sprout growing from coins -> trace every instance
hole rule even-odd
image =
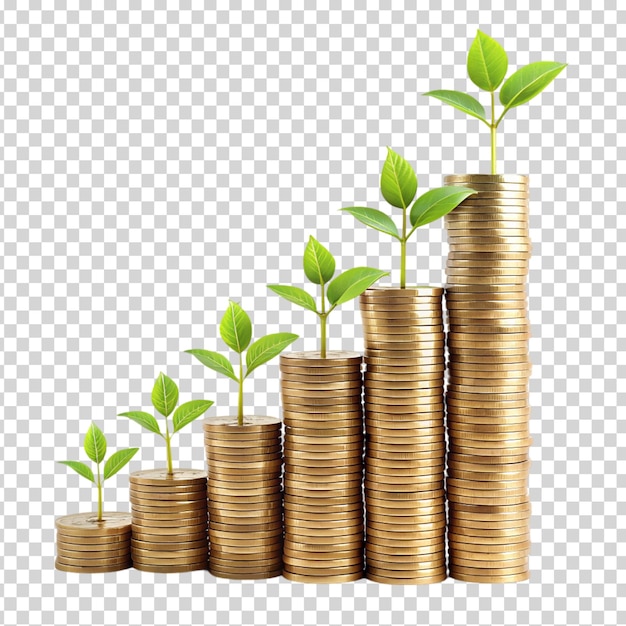
[[[311,236],[305,249],[303,260],[304,272],[309,281],[320,286],[321,298],[319,310],[313,297],[303,289],[294,286],[268,285],[269,289],[287,300],[315,313],[320,321],[320,358],[326,358],[327,346],[327,318],[334,309],[344,303],[357,297],[382,277],[389,273],[368,267],[359,267],[348,270],[335,277],[336,263],[331,252]]]
[[[122,449],[112,454],[106,462],[102,472],[101,467],[107,451],[107,442],[105,436],[95,423],[92,423],[86,433],[83,445],[85,452],[90,460],[97,465],[95,475],[90,467],[80,461],[59,461],[96,485],[97,489],[97,521],[103,521],[103,489],[104,481],[118,473],[133,457],[137,452],[139,448],[132,448]]]
[[[499,43],[478,29],[476,37],[469,50],[467,60],[467,69],[469,77],[476,86],[490,94],[491,108],[491,118],[489,122],[483,105],[471,95],[451,90],[435,90],[424,94],[438,99],[469,115],[478,119],[490,128],[491,139],[491,173],[496,175],[496,131],[508,111],[529,101],[540,93],[557,77],[567,64],[550,61],[541,61],[532,63],[517,70],[503,83],[508,67],[508,58],[506,52]],[[499,98],[504,108],[496,120],[495,92],[502,83]]]
[[[225,344],[239,355],[238,364],[238,374],[236,374],[233,366],[227,358],[218,352],[201,349],[194,349],[185,351],[194,356],[203,364],[213,370],[224,375],[238,383],[238,425],[243,426],[244,413],[243,408],[243,382],[258,367],[266,363],[276,356],[297,339],[298,335],[290,333],[278,333],[267,335],[251,343],[252,337],[252,324],[250,318],[240,305],[231,301],[220,323],[220,334]],[[246,352],[246,368],[244,374],[243,359],[243,352]]]
[[[342,209],[367,226],[391,236],[399,241],[401,249],[400,278],[400,288],[406,288],[406,246],[408,240],[418,228],[441,218],[458,206],[466,198],[476,193],[473,189],[461,189],[457,187],[445,187],[433,189],[420,196],[414,201],[418,185],[416,174],[411,165],[400,155],[388,147],[388,154],[381,173],[380,184],[381,193],[389,204],[402,210],[401,230],[399,230],[391,217],[379,210],[365,207],[351,207]],[[407,212],[410,223],[407,222]]]
[[[147,412],[139,411],[132,411],[119,414],[120,416],[129,418],[165,440],[167,461],[167,474],[173,474],[171,446],[171,440],[173,435],[202,415],[213,405],[213,401],[205,400],[194,400],[184,403],[175,410],[179,397],[179,389],[175,382],[165,374],[160,373],[154,384],[151,397],[152,403],[157,412],[164,417],[165,432],[162,432],[155,417]],[[174,412],[172,420],[172,432],[169,428],[168,417]]]

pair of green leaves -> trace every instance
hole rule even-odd
[[[155,410],[167,419],[173,413],[173,434],[179,431],[206,412],[214,403],[208,400],[194,400],[184,403],[175,410],[179,397],[179,390],[175,382],[161,372],[154,383],[151,398]],[[146,429],[164,438],[168,436],[166,423],[166,433],[162,432],[155,417],[147,412],[139,411],[129,411],[118,415],[131,419]]]
[[[186,350],[207,367],[241,384],[255,369],[278,355],[289,345],[298,339],[298,335],[290,333],[277,333],[268,335],[257,340],[251,344],[252,336],[252,324],[250,318],[240,305],[231,301],[220,323],[220,335],[227,346],[240,355],[246,350],[246,371],[238,377],[231,363],[226,357],[214,351],[199,349]]]
[[[529,101],[543,91],[558,75],[566,66],[566,64],[548,61],[541,61],[530,64],[517,70],[503,83],[508,67],[508,58],[506,52],[498,42],[479,30],[475,39],[470,48],[467,59],[468,74],[473,83],[482,90],[493,93],[502,84],[499,96],[501,104],[505,107],[495,125],[496,127],[508,111]],[[424,94],[438,99],[491,126],[484,109],[480,102],[470,95],[460,92],[448,90],[435,90]]]
[[[90,460],[98,466],[103,462],[107,451],[107,444],[105,436],[99,428],[93,422],[86,434],[84,442],[84,450]],[[139,448],[129,448],[120,450],[111,455],[109,459],[105,463],[102,482],[119,472],[133,457],[137,452]],[[76,461],[60,461],[60,463],[69,467],[93,483],[97,483],[92,469],[84,463]]]
[[[303,260],[304,272],[309,281],[323,287],[327,286],[325,295],[330,306],[327,310],[325,301],[318,311],[315,299],[309,293],[296,286],[267,285],[270,290],[289,301],[319,315],[327,315],[336,307],[357,297],[373,284],[388,273],[380,270],[367,267],[359,267],[348,270],[335,277],[336,265],[335,259],[328,249],[311,236],[305,249]]]
[[[411,228],[403,237],[391,217],[379,210],[365,207],[349,207],[342,210],[352,215],[363,224],[389,235],[400,241],[406,241],[416,229],[439,219],[454,209],[465,199],[476,192],[470,189],[449,186],[430,190],[417,198],[410,208],[409,217]],[[415,198],[418,186],[416,173],[410,164],[400,155],[389,148],[381,174],[380,183],[381,194],[389,204],[406,211]]]

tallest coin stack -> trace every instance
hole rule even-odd
[[[449,319],[449,382],[446,396],[449,443],[447,493],[449,505],[449,542],[450,576],[464,581],[497,583],[525,580],[530,576],[528,566],[530,502],[528,497],[529,445],[529,424],[528,379],[531,368],[528,353],[529,323],[527,318],[525,286],[531,249],[528,228],[528,177],[519,175],[452,175],[445,178],[446,185],[470,187],[478,192],[445,217],[450,249],[447,265],[446,299]]]

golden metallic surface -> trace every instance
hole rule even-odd
[[[464,573],[458,572],[451,568],[450,571],[450,577],[460,581],[494,584],[519,582],[529,580],[530,576],[529,571],[520,574],[508,575],[488,575],[484,576],[468,575]]]
[[[105,566],[94,566],[84,565],[82,566],[68,565],[56,558],[55,563],[55,568],[61,571],[76,573],[83,573],[87,574],[113,572],[120,571],[132,567],[131,559],[121,564]]]
[[[395,296],[404,298],[410,296],[420,298],[439,298],[443,293],[442,287],[426,285],[409,286],[403,288],[375,285],[364,292],[360,297],[361,299],[393,297]]]
[[[130,555],[126,554],[122,556],[98,558],[92,557],[88,559],[80,557],[78,558],[74,558],[57,553],[56,563],[67,566],[84,567],[88,566],[93,567],[109,567],[124,566],[130,559]]]
[[[528,566],[529,560],[529,554],[516,558],[500,558],[501,555],[495,553],[494,559],[488,560],[482,560],[478,561],[473,559],[462,558],[455,555],[450,559],[450,565],[475,568],[494,568],[498,569],[508,567],[517,567],[523,565]]]
[[[72,559],[97,565],[96,561],[104,559],[109,559],[128,560],[130,552],[130,542],[123,548],[87,552],[82,550],[75,550],[71,548],[67,548],[65,543],[57,542],[57,557],[63,558]]]
[[[240,432],[249,434],[259,432],[269,432],[280,431],[280,427],[281,423],[279,418],[267,416],[254,416],[245,415],[243,427],[238,425],[238,421],[236,416],[221,416],[205,418],[203,421],[203,427],[205,435],[209,433],[213,434],[225,432],[234,433]]]
[[[208,545],[208,536],[203,537],[205,538],[196,541],[174,542],[157,542],[143,541],[132,538],[130,545],[133,547],[142,550],[169,551],[175,552],[182,549],[195,549],[206,548]]]
[[[173,518],[169,516],[164,516],[160,519],[147,519],[139,517],[138,514],[133,513],[132,519],[134,528],[142,527],[171,528],[186,528],[196,526],[203,524],[206,526],[207,520],[207,514],[205,510],[203,515],[189,518]]]
[[[98,537],[102,538],[114,536],[126,535],[130,531],[131,521],[130,513],[108,512],[103,513],[103,521],[97,521],[97,513],[83,513],[64,516],[56,519],[55,523],[58,533],[66,536],[70,536],[94,538]]]
[[[75,553],[91,553],[105,554],[122,552],[123,553],[127,552],[130,548],[131,543],[130,534],[122,541],[115,541],[111,542],[107,541],[98,544],[88,543],[79,543],[68,541],[61,535],[57,532],[57,539],[56,546],[60,549]],[[89,559],[89,554],[84,556]],[[73,539],[77,539],[75,536]]]
[[[98,550],[100,546],[104,547],[113,546],[120,546],[128,543],[131,536],[131,525],[129,524],[127,529],[117,534],[110,534],[104,535],[98,534],[88,535],[77,535],[67,534],[61,531],[57,531],[57,541],[69,544],[75,544],[84,546],[87,551],[91,549]]]
[[[495,183],[518,184],[528,187],[529,175],[513,174],[450,174],[444,176],[444,184],[448,185],[457,186],[463,183],[467,183],[471,187],[470,183]]]
[[[174,469],[172,474],[169,474],[166,469],[151,469],[138,471],[131,473],[129,477],[129,481],[131,485],[135,484],[140,485],[158,487],[180,487],[197,485],[201,486],[206,484],[206,473],[204,470],[182,469]]]
[[[207,565],[206,561],[195,563],[185,565],[153,565],[141,563],[134,563],[133,567],[139,570],[154,573],[164,573],[168,574],[173,573],[180,573],[207,569]]]
[[[335,575],[310,575],[300,574],[284,569],[283,573],[283,577],[293,582],[316,584],[335,584],[351,582],[361,579],[363,576],[363,572],[361,571],[349,574]]]
[[[282,353],[280,356],[280,364],[282,369],[283,364],[292,367],[307,367],[316,366],[318,367],[360,365],[362,361],[362,357],[359,353],[347,351],[328,351],[325,359],[321,357],[319,352],[294,352]]]
[[[146,497],[159,498],[169,498],[171,496],[177,497],[185,494],[194,498],[198,494],[202,493],[206,488],[206,481],[198,485],[178,487],[179,486],[149,486],[140,484],[130,483],[130,491],[140,497],[145,494]]]
[[[361,363],[357,363],[353,365],[328,367],[320,366],[292,366],[285,364],[281,364],[280,369],[281,375],[290,376],[295,375],[308,377],[317,380],[318,378],[322,379],[333,376],[357,376],[361,368]]]

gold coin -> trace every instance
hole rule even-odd
[[[290,377],[293,375],[304,376],[315,380],[319,377],[323,378],[343,376],[357,376],[361,370],[361,363],[348,366],[338,366],[334,367],[314,366],[301,367],[295,366],[290,366],[286,364],[281,364],[280,369],[281,376]]]
[[[460,544],[468,544],[472,546],[476,544],[481,545],[506,546],[508,545],[513,546],[520,543],[525,543],[530,541],[530,534],[528,528],[517,535],[497,536],[471,536],[453,531],[448,530],[448,539],[454,541]]]
[[[363,434],[363,427],[359,425],[327,429],[329,428],[297,427],[287,427],[286,432],[291,432],[296,433],[300,436],[325,438],[344,437],[348,437]]]
[[[456,516],[464,517],[466,513],[470,514],[477,513],[484,515],[491,512],[488,510],[492,508],[494,513],[501,513],[511,515],[518,515],[522,512],[529,512],[530,508],[526,509],[522,508],[528,506],[528,495],[523,496],[517,496],[509,498],[498,498],[499,502],[485,502],[485,498],[470,498],[472,497],[463,498],[455,496],[455,498],[449,502],[450,507],[450,511],[455,511]],[[515,507],[513,511],[507,512],[506,507]],[[497,510],[502,508],[502,512]]]
[[[209,500],[214,501],[218,498],[222,497],[235,498],[240,498],[255,497],[260,498],[264,496],[266,497],[270,497],[275,494],[278,498],[282,487],[278,481],[277,484],[269,487],[253,487],[246,489],[240,489],[234,490],[230,488],[226,487],[212,485],[209,487],[208,494]]]
[[[130,492],[135,494],[138,497],[166,498],[170,496],[176,497],[187,494],[193,497],[204,491],[206,487],[206,483],[190,486],[176,487],[178,486],[170,487],[161,486],[157,487],[130,483]]]
[[[282,465],[282,458],[274,461],[266,461],[250,463],[251,462],[230,462],[220,461],[219,464],[213,462],[209,464],[209,470],[213,475],[228,474],[237,471],[242,477],[245,475],[271,475],[276,472],[280,472]]]
[[[209,438],[205,438],[205,449],[217,454],[229,456],[264,455],[269,455],[273,454],[280,449],[281,439],[259,441],[256,446],[236,446],[229,442],[229,445],[224,445],[223,442],[217,443],[213,440]]]
[[[171,559],[180,562],[185,559],[208,556],[208,550],[207,546],[196,548],[181,549],[177,551],[163,550],[161,551],[149,549],[143,549],[133,546],[132,555],[133,553],[133,559],[139,558],[149,560],[153,559],[166,560]],[[197,561],[201,559],[194,558],[193,560]]]
[[[468,554],[476,555],[483,554],[493,555],[495,553],[499,553],[512,555],[527,552],[531,546],[530,541],[515,543],[500,545],[502,544],[491,544],[473,543],[469,545],[466,543],[461,543],[454,539],[449,539],[448,543],[451,554],[453,551],[460,556]],[[489,559],[494,558],[491,555]]]
[[[133,568],[143,571],[154,573],[180,573],[207,569],[207,562],[198,562],[200,563],[169,565],[161,565],[137,564],[133,564]]]
[[[98,521],[96,513],[83,513],[64,516],[55,520],[55,525],[59,533],[66,535],[92,537],[105,537],[107,538],[129,532],[131,523],[130,513],[108,512],[104,512],[102,521]]]
[[[363,567],[363,561],[362,560],[340,567],[324,567],[323,564],[319,564],[314,561],[304,563],[300,566],[295,565],[286,561],[284,565],[284,574],[307,576],[314,576],[319,579],[326,576],[330,579],[341,576],[345,576],[354,575],[362,573]]]
[[[272,530],[249,532],[242,532],[235,529],[224,531],[211,527],[209,533],[211,540],[228,540],[232,539],[237,540],[245,539],[254,540],[260,540],[277,541],[273,538],[282,537],[283,531],[281,527]]]
[[[455,554],[450,560],[451,564],[466,567],[502,568],[505,567],[516,567],[522,565],[528,565],[530,555],[526,554],[517,558],[500,558],[501,554],[495,553],[493,559],[485,560],[478,560],[467,558],[463,558]],[[481,556],[485,556],[483,553]]]
[[[310,495],[312,492],[333,490],[340,489],[355,489],[361,485],[362,481],[361,475],[355,479],[345,480],[312,482],[300,480],[289,475],[285,477],[285,489],[293,490],[295,491],[300,490],[304,494]]]
[[[402,461],[404,466],[409,461],[413,461],[417,462],[427,460],[438,462],[444,459],[445,453],[445,448],[437,451],[430,450],[422,452],[407,453],[407,452],[396,453],[387,451],[367,448],[367,457],[375,459],[392,461],[396,463]]]
[[[70,553],[78,555],[82,554],[87,558],[92,554],[102,554],[106,556],[124,553],[127,553],[130,547],[130,538],[126,538],[124,542],[118,542],[94,544],[85,544],[68,542],[58,535],[56,544],[58,549]]]
[[[378,575],[373,573],[368,570],[365,575],[367,579],[380,584],[393,584],[404,585],[427,584],[432,584],[445,581],[447,577],[445,570],[436,575],[410,578],[398,578],[387,576]]]
[[[155,493],[141,492],[135,491],[131,486],[130,493],[130,499],[142,504],[153,506],[161,506],[175,508],[180,504],[187,502],[189,503],[196,502],[204,499],[206,494],[206,487],[200,490],[194,492],[180,493],[181,494],[173,493],[161,494]]]
[[[308,472],[308,468],[334,468],[339,472],[345,472],[347,468],[361,462],[361,454],[355,453],[337,458],[317,458],[311,459],[303,456],[297,458],[287,457],[285,460],[286,465],[290,465],[294,467],[301,468],[301,471]]]
[[[58,553],[57,552],[56,563],[67,566],[82,567],[101,567],[122,566],[126,564],[130,561],[130,555],[127,553],[121,556],[100,558],[90,557],[92,558],[74,558]]]
[[[407,341],[416,341],[423,338],[427,340],[440,339],[443,334],[443,319],[441,323],[429,325],[409,325],[401,326],[397,325],[375,324],[364,321],[363,327],[367,336],[371,336],[374,339],[383,339],[388,338],[392,340],[402,337]]]
[[[362,411],[359,403],[354,402],[354,406],[350,405],[350,410],[333,414],[325,413],[323,409],[319,410],[314,407],[309,411],[291,411],[284,408],[285,426],[298,426],[299,421],[302,421],[304,426],[308,428],[316,428],[316,425],[320,424],[320,428],[328,429],[336,426],[328,426],[325,422],[335,422],[343,426],[357,426],[362,416]],[[287,423],[288,419],[290,423]]]
[[[376,367],[378,371],[397,371],[398,373],[409,372],[415,372],[424,367],[435,368],[444,364],[444,357],[441,355],[434,357],[400,357],[396,355],[392,360],[386,357],[369,356],[365,355],[365,361],[369,372],[371,367]]]
[[[410,389],[427,388],[434,383],[438,385],[444,381],[444,373],[442,371],[433,373],[427,374],[428,378],[424,376],[420,378],[416,375],[409,379],[405,376],[395,376],[391,374],[385,376],[367,373],[364,382],[366,387],[372,389],[376,388],[389,389]]]
[[[86,551],[96,551],[101,549],[122,547],[129,542],[131,535],[131,526],[129,525],[127,530],[117,535],[94,536],[72,535],[65,534],[61,531],[57,531],[57,543],[69,544],[73,549],[83,549]]]
[[[133,566],[137,569],[142,569],[143,566],[162,566],[169,567],[197,565],[197,566],[206,567],[208,559],[208,555],[207,553],[184,557],[176,558],[160,558],[140,555],[133,553]]]
[[[425,491],[401,492],[393,492],[389,493],[383,492],[373,492],[370,490],[365,490],[365,496],[371,498],[370,502],[376,506],[390,506],[403,507],[414,506],[416,501],[426,505],[436,504],[440,498],[444,496],[444,492],[443,488],[438,488],[433,490]],[[396,502],[396,504],[390,504],[390,502]],[[409,506],[408,502],[414,503]]]
[[[369,319],[373,321],[384,320],[387,324],[387,320],[391,320],[399,318],[405,319],[410,318],[414,324],[425,323],[428,325],[436,324],[442,315],[442,302],[440,300],[435,303],[430,304],[418,303],[413,304],[407,303],[400,305],[391,303],[378,305],[362,304],[360,306],[361,317]]]
[[[442,288],[438,286],[424,285],[409,286],[403,288],[375,285],[362,293],[359,299],[393,297],[403,297],[412,296],[421,298],[428,297],[437,297],[441,296],[443,292]]]
[[[476,568],[466,567],[455,564],[454,569],[455,575],[460,575],[469,577],[476,576],[514,576],[528,573],[528,564],[513,567],[497,568]]]
[[[372,524],[385,528],[385,524],[394,529],[397,524],[405,526],[410,525],[413,529],[422,522],[433,522],[444,521],[446,519],[444,502],[437,505],[425,506],[419,504],[410,508],[391,509],[382,507],[368,506],[366,520],[368,526]]]
[[[334,505],[348,506],[353,504],[360,503],[362,504],[363,499],[361,493],[341,495],[335,495],[324,497],[317,497],[313,498],[296,494],[285,493],[285,505],[291,504],[309,506],[330,507]]]
[[[300,444],[317,446],[315,445],[327,445],[329,442],[335,445],[340,444],[348,444],[359,443],[363,441],[363,434],[359,433],[355,435],[345,436],[336,436],[331,438],[316,436],[308,436],[300,435],[298,429],[289,429],[285,438],[285,442],[295,446]]]
[[[361,385],[353,389],[349,389],[332,391],[322,391],[310,392],[282,389],[281,394],[284,404],[290,406],[295,405],[314,406],[319,407],[327,405],[335,406],[348,405],[358,400],[361,394]]]
[[[294,529],[297,527],[318,529],[322,524],[327,529],[345,529],[363,525],[363,515],[361,511],[357,511],[358,514],[350,518],[345,513],[339,516],[335,515],[335,518],[326,519],[321,514],[317,515],[313,514],[290,511],[286,513],[286,526],[290,529]]]
[[[403,371],[396,371],[398,372],[389,371],[373,366],[366,371],[364,378],[364,382],[398,382],[407,383],[423,381],[438,380],[443,378],[445,367],[443,362],[435,367],[428,370],[420,368],[415,368],[413,372]],[[406,368],[400,368],[403,370]]]
[[[452,471],[462,471],[476,473],[492,473],[496,472],[521,473],[528,473],[530,466],[530,461],[525,461],[517,463],[480,463],[469,461],[460,460],[457,458],[449,459],[448,468]]]
[[[509,294],[527,295],[525,286],[520,284],[505,284],[483,285],[456,284],[452,283],[446,286],[446,292],[455,296],[463,294],[474,294],[473,297],[479,298],[476,294],[488,294],[488,299],[493,299],[494,294],[498,294],[507,295],[506,299],[510,299]]]
[[[176,526],[165,526],[161,525],[157,526],[153,524],[147,523],[143,520],[137,520],[133,521],[133,536],[138,532],[144,534],[155,534],[163,536],[168,535],[172,536],[177,535],[191,535],[197,533],[206,532],[207,520],[206,518],[202,521],[194,525]]]
[[[123,563],[105,566],[99,566],[85,565],[83,562],[83,566],[72,565],[68,565],[57,559],[55,562],[55,568],[61,571],[76,573],[83,573],[87,574],[113,572],[120,571],[132,567],[132,563],[129,559]]]
[[[443,176],[445,185],[458,186],[460,182],[469,184],[473,183],[510,184],[519,184],[524,186],[528,186],[529,176],[517,174],[452,174]]]
[[[338,569],[336,570],[347,571],[350,567],[352,570],[356,566],[362,569],[362,565],[364,560],[362,553],[356,556],[344,558],[338,558],[331,562],[325,561],[319,561],[316,559],[303,559],[301,556],[293,557],[285,553],[283,556],[284,565],[293,570],[309,568],[315,570],[321,570],[325,571]]]
[[[180,529],[178,534],[160,532],[163,530],[159,528],[157,533],[152,533],[148,532],[142,527],[135,527],[133,530],[133,539],[142,541],[158,543],[165,542],[178,542],[197,541],[206,538],[207,534],[206,525],[200,527],[196,527]]]
[[[387,441],[391,443],[410,443],[412,442],[419,443],[422,437],[426,437],[443,436],[445,431],[443,425],[443,420],[440,420],[436,426],[427,427],[407,428],[402,429],[398,428],[378,428],[367,423],[367,435],[374,440],[383,441]]]
[[[245,505],[257,505],[256,508],[263,506],[275,505],[279,507],[281,496],[279,490],[273,490],[272,492],[256,494],[249,494],[245,495],[233,493],[228,493],[224,494],[218,493],[212,493],[209,502],[209,507],[215,503],[219,502],[221,507],[225,509],[243,509]]]
[[[467,437],[459,437],[450,435],[449,439],[450,443],[455,445],[459,445],[470,448],[483,449],[491,449],[494,447],[498,447],[502,449],[517,448],[526,447],[532,445],[532,438],[528,437],[516,439],[508,438],[497,441],[478,439],[471,439]]]
[[[282,574],[282,566],[278,566],[268,569],[261,569],[252,571],[248,570],[225,570],[209,566],[209,572],[215,577],[233,580],[262,580],[277,577]]]
[[[413,398],[398,398],[385,400],[385,397],[378,397],[368,393],[366,397],[365,404],[366,411],[377,413],[394,413],[407,415],[411,413],[420,413],[442,411],[443,407],[441,391],[437,390],[435,394],[423,393]],[[421,390],[424,392],[430,391],[428,390]]]
[[[429,317],[426,319],[420,319],[407,316],[390,318],[388,317],[380,317],[363,316],[362,324],[365,329],[381,329],[377,332],[399,333],[403,332],[405,328],[410,326],[410,329],[420,333],[423,328],[425,332],[429,332],[443,325],[443,313],[441,312],[435,317]]]
[[[336,550],[344,550],[348,546],[355,544],[360,543],[362,549],[364,538],[363,528],[359,528],[355,531],[342,533],[341,537],[337,537],[335,532],[326,531],[324,532],[314,533],[314,529],[286,528],[286,540],[288,537],[291,544],[306,543],[317,551],[326,551],[326,547],[322,548],[321,546],[336,546]]]
[[[429,545],[406,547],[408,548],[389,548],[388,546],[380,545],[373,541],[368,541],[365,546],[366,558],[385,559],[390,562],[401,563],[405,562],[408,563],[425,558],[433,557],[437,555],[445,556],[445,541],[439,541]]]
[[[204,515],[190,518],[177,519],[146,519],[133,515],[133,526],[135,527],[176,528],[197,526],[201,524],[207,525],[207,514],[204,510]]]
[[[448,477],[458,480],[463,480],[477,484],[480,482],[487,482],[491,483],[501,481],[515,480],[522,481],[520,480],[528,481],[528,470],[505,472],[490,472],[474,471],[470,472],[457,469],[454,467],[448,469]]]
[[[430,473],[434,474],[443,471],[444,464],[443,459],[439,460],[434,460],[428,463],[420,463],[414,467],[403,464],[401,467],[395,466],[389,461],[389,465],[382,465],[379,459],[371,458],[366,458],[365,464],[365,468],[368,475],[403,476],[412,476],[423,473]]]
[[[408,559],[401,559],[394,556],[380,556],[373,554],[368,558],[367,565],[369,569],[378,571],[389,570],[396,573],[402,572],[407,576],[409,572],[413,572],[417,575],[423,571],[438,568],[445,568],[446,563],[445,552],[421,555],[419,559],[414,556]]]
[[[318,542],[317,543],[305,541],[294,541],[285,535],[284,549],[288,549],[294,552],[301,552],[305,553],[316,552],[343,552],[347,550],[363,550],[363,535],[359,534],[356,539],[342,543],[330,543],[326,544]]]
[[[130,474],[129,479],[130,484],[159,487],[191,486],[196,485],[203,486],[206,482],[206,473],[204,470],[182,469],[174,469],[172,474],[169,474],[165,468],[144,470],[134,472]]]
[[[320,384],[314,383],[310,384],[300,383],[289,383],[285,381],[281,381],[281,392],[285,395],[292,395],[306,397],[318,397],[321,393],[326,397],[340,397],[360,391],[361,383],[361,379],[350,383],[328,383]]]
[[[67,548],[64,544],[57,542],[56,552],[58,557],[64,559],[66,558],[87,563],[91,563],[93,559],[101,560],[106,559],[128,560],[130,557],[130,543],[122,549],[111,549],[100,551],[90,551],[90,552],[75,550]]]
[[[348,373],[337,374],[331,373],[319,374],[314,376],[310,374],[300,374],[281,371],[281,381],[295,384],[303,382],[305,383],[322,385],[325,383],[348,383],[360,380],[361,376],[360,370],[354,370]]]
[[[208,417],[203,420],[203,428],[205,433],[220,433],[225,432],[229,433],[242,432],[248,433],[261,432],[270,432],[280,430],[281,423],[279,418],[267,416],[245,415],[243,419],[243,426],[238,425],[238,420],[236,416],[224,416]]]
[[[198,501],[193,501],[189,503],[178,503],[180,507],[156,506],[145,506],[130,498],[131,506],[133,511],[148,513],[161,513],[165,516],[167,516],[168,512],[180,517],[191,517],[206,510],[206,499]],[[191,515],[185,515],[189,513]]]
[[[325,516],[323,515],[330,515],[329,520],[334,518],[331,516],[352,515],[358,515],[354,511],[363,511],[363,504],[361,500],[345,504],[323,505],[315,504],[301,504],[285,501],[285,514],[289,515],[293,513]],[[360,516],[362,513],[358,513]]]
[[[293,582],[316,584],[337,584],[351,582],[358,580],[363,577],[363,572],[360,571],[349,574],[335,575],[309,575],[296,573],[292,572],[285,568],[283,572],[283,577]]]
[[[301,488],[293,489],[290,487],[285,487],[285,500],[289,499],[294,502],[310,504],[312,500],[319,500],[320,504],[324,501],[330,501],[334,503],[359,501],[361,498],[361,486],[353,488],[342,488],[323,490],[310,490],[305,493]]]
[[[513,439],[530,439],[530,433],[528,428],[516,431],[493,433],[494,432],[488,433],[480,431],[475,431],[461,430],[451,427],[449,430],[450,437],[458,439],[463,439],[489,441],[495,442],[506,441]]]
[[[367,404],[371,400],[374,402],[390,402],[394,403],[396,399],[400,401],[404,399],[415,399],[422,400],[426,398],[434,398],[443,396],[443,380],[439,380],[437,384],[430,383],[424,384],[415,383],[411,386],[398,387],[398,386],[389,387],[384,385],[367,384],[365,391],[365,400]]]
[[[477,530],[488,532],[494,528],[494,522],[499,530],[510,530],[516,532],[522,529],[528,529],[530,525],[530,513],[519,514],[516,520],[515,516],[505,515],[492,515],[476,516],[469,514],[473,517],[479,517],[476,519],[469,519],[466,517],[461,517],[457,514],[452,512],[449,519],[449,524],[453,527],[464,529],[467,534],[471,534]]]
[[[228,489],[236,493],[239,489],[268,488],[275,487],[280,485],[280,475],[260,475],[257,481],[248,476],[241,477],[233,473],[211,473],[209,481],[209,486],[218,487],[224,489]]]
[[[454,234],[458,231],[464,231],[476,236],[480,236],[483,230],[489,233],[496,233],[500,234],[500,231],[506,231],[511,230],[516,231],[524,231],[520,234],[527,234],[529,223],[523,216],[516,216],[520,219],[507,220],[497,215],[490,220],[486,219],[481,215],[481,219],[475,219],[466,215],[460,215],[459,218],[446,220],[446,228],[450,234]],[[507,231],[501,234],[508,234]],[[510,234],[515,236],[513,232]]]
[[[353,478],[361,475],[363,468],[361,460],[356,458],[355,462],[348,466],[343,466],[338,468],[334,467],[308,467],[305,469],[299,465],[289,464],[285,465],[285,475],[289,475],[293,476],[300,475],[303,480],[307,480],[313,482],[334,477],[340,480],[344,480],[348,478]]]
[[[452,532],[456,535],[464,535],[477,541],[483,538],[491,538],[495,537],[506,538],[510,536],[514,537],[522,534],[528,536],[530,529],[530,520],[525,521],[523,525],[513,526],[507,526],[501,527],[499,521],[497,528],[489,527],[474,527],[463,524],[461,520],[451,519],[448,528],[448,533]]]
[[[500,393],[505,394],[509,393],[528,392],[528,381],[517,385],[507,384],[501,384],[496,380],[490,385],[483,379],[476,379],[482,383],[477,385],[461,384],[456,384],[458,379],[450,377],[450,384],[448,385],[448,389],[455,392],[484,393]]]
[[[140,541],[133,538],[130,545],[137,549],[144,550],[169,551],[176,552],[177,550],[194,549],[207,548],[208,544],[208,539],[206,535],[204,538],[196,541],[172,542],[160,542],[162,543],[152,542]]]
[[[313,401],[309,398],[304,399],[300,398],[301,402],[297,403],[287,398],[283,395],[283,410],[289,412],[314,414],[347,413],[358,411],[361,404],[360,395],[355,395],[350,397],[346,397],[341,403],[336,399],[327,400],[328,404],[323,404],[319,401]]]
[[[505,253],[516,253],[527,256],[530,256],[532,252],[532,245],[529,243],[521,243],[495,244],[491,244],[483,243],[479,244],[457,243],[451,242],[449,246],[450,252],[455,253],[465,252],[488,253],[498,252]],[[450,289],[450,285],[446,285],[446,290]]]
[[[402,416],[382,414],[367,410],[365,423],[367,433],[373,433],[377,432],[391,436],[402,436],[404,431],[420,431],[426,429],[438,428],[443,425],[443,413],[435,414],[429,412],[419,413],[415,415]],[[396,435],[392,435],[393,431],[400,431]]]
[[[362,360],[362,356],[356,352],[344,351],[328,351],[325,358],[321,358],[320,352],[305,352],[301,351],[297,352],[282,353],[280,356],[280,363],[285,365],[310,367],[311,365],[320,366],[349,365],[360,364]]]
[[[303,553],[294,551],[285,546],[284,555],[294,558],[298,558],[302,560],[311,560],[321,562],[330,561],[334,561],[335,558],[340,559],[352,559],[361,556],[361,550],[352,549],[354,550],[335,551],[327,552],[322,551],[318,552],[312,552],[306,553],[306,557],[303,557]]]

